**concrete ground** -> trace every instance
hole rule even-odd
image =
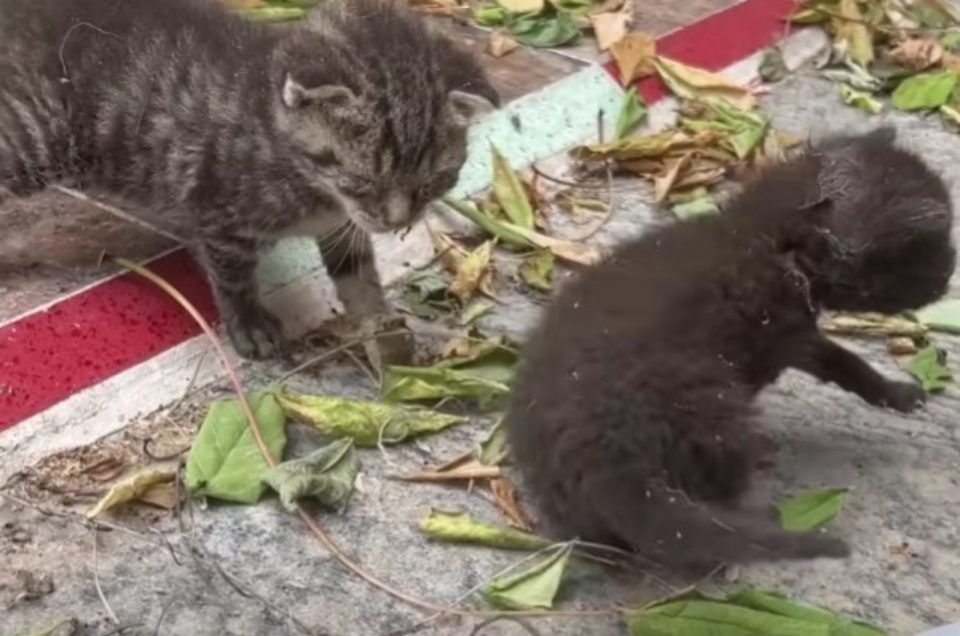
[[[414,628],[430,615],[384,593],[352,573],[311,538],[303,524],[270,496],[257,506],[193,506],[180,516],[133,506],[106,517],[110,525],[92,529],[82,514],[103,488],[85,469],[110,462],[130,466],[149,463],[145,442],[154,456],[175,453],[187,447],[211,400],[231,392],[206,359],[200,379],[185,396],[171,393],[163,406],[123,420],[106,408],[73,418],[71,435],[58,438],[62,447],[82,446],[65,452],[12,429],[0,435],[0,447],[9,453],[3,475],[23,469],[7,486],[0,501],[0,634],[14,636],[74,618],[77,634],[328,634],[338,636],[385,636]],[[812,487],[850,486],[853,494],[833,528],[854,547],[850,559],[755,566],[697,581],[665,576],[628,577],[597,567],[576,568],[560,594],[557,610],[582,611],[653,599],[695,582],[712,589],[736,582],[774,588],[800,599],[873,622],[895,633],[908,635],[960,618],[960,535],[956,520],[960,507],[960,429],[957,425],[960,392],[953,386],[911,417],[872,408],[855,397],[792,372],[760,398],[781,446],[775,468],[758,483],[757,500]],[[319,513],[319,519],[335,543],[366,570],[402,593],[440,605],[450,604],[523,556],[489,549],[431,543],[417,528],[430,509],[469,511],[476,518],[499,523],[499,514],[481,490],[400,482],[389,477],[433,466],[473,448],[491,426],[491,416],[473,415],[469,423],[412,444],[360,452],[363,467],[358,489],[344,514]],[[936,120],[907,115],[871,118],[841,104],[835,86],[805,72],[774,86],[761,105],[778,130],[816,135],[889,121],[899,128],[902,139],[945,175],[956,201],[960,195],[960,137]],[[517,263],[498,253],[500,304],[480,325],[486,333],[506,333],[520,340],[546,299],[526,293],[511,274]],[[607,246],[666,219],[651,207],[648,187],[634,179],[617,179],[613,218],[592,241]],[[291,387],[307,392],[375,399],[376,387],[346,358],[294,376]],[[626,634],[618,616],[567,615],[528,622],[538,633],[562,636]],[[438,619],[420,627],[418,634],[522,635],[536,632],[517,622],[500,621],[480,628],[481,617]],[[904,374],[879,341],[847,341],[888,374]],[[242,369],[248,387],[264,386],[284,373],[277,365],[247,365]],[[287,456],[301,456],[322,442],[314,433],[294,424]],[[119,418],[104,439],[77,430],[108,417]],[[558,154],[537,164],[547,173],[568,177],[565,156]],[[557,236],[576,234],[576,225],[559,213],[551,216]],[[438,345],[441,339],[423,325],[417,340],[426,350]],[[938,341],[960,360],[960,339],[939,336]],[[181,359],[179,373],[192,377],[199,356]],[[119,384],[111,389],[114,402],[130,401]],[[461,601],[464,607],[484,608],[476,596]],[[670,118],[666,110],[654,110],[654,123]],[[957,276],[950,295],[957,298],[960,280]]]

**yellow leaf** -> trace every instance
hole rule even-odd
[[[670,151],[676,150],[683,151],[710,145],[718,142],[721,136],[710,131],[691,134],[674,129],[659,133],[638,137],[631,137],[604,144],[595,144],[574,148],[571,152],[576,159],[591,160],[612,158],[621,161],[644,159],[660,159]]]
[[[176,508],[178,501],[178,494],[173,480],[152,485],[139,497],[140,501],[157,507],[169,510]]]
[[[567,261],[585,265],[590,265],[598,262],[603,258],[603,254],[597,247],[587,244],[558,239],[537,233],[531,233],[529,240],[537,246],[548,250],[558,257]]]
[[[624,38],[627,34],[628,25],[631,20],[631,16],[629,12],[625,11],[619,11],[612,13],[591,14],[589,18],[597,41],[598,50],[605,51]]]
[[[149,468],[124,479],[112,486],[109,490],[86,514],[88,519],[92,519],[115,506],[137,500],[153,486],[166,482],[172,482],[175,478],[174,470]]]
[[[635,32],[626,35],[610,46],[610,52],[616,63],[620,73],[621,84],[627,85],[640,78],[651,75],[655,72],[654,62],[656,54],[656,46],[655,39],[651,34]]]
[[[523,228],[533,230],[535,223],[535,217],[532,207],[525,190],[517,174],[496,147],[491,144],[493,168],[493,190],[496,200],[509,220],[513,223]]]
[[[460,263],[455,275],[454,280],[450,287],[450,291],[465,305],[479,290],[488,295],[492,295],[492,289],[490,289],[491,259],[493,246],[493,241],[487,241],[468,254]]]
[[[692,67],[676,61],[658,55],[653,61],[661,77],[673,93],[682,99],[703,99],[713,97],[724,99],[735,106],[744,110],[752,110],[756,104],[756,99],[748,89],[709,71]]]
[[[545,0],[497,0],[497,4],[510,13],[539,13],[545,8]]]
[[[660,202],[664,201],[676,183],[681,172],[689,166],[692,153],[688,152],[679,158],[668,162],[666,172],[654,178],[654,198],[656,202]]]
[[[502,32],[496,31],[492,33],[488,42],[487,51],[491,56],[498,58],[505,56],[515,50],[519,47],[519,43]]]
[[[891,51],[890,55],[893,62],[916,71],[921,71],[937,64],[942,60],[944,52],[942,47],[937,41],[926,39],[910,39],[902,42]]]
[[[839,17],[833,18],[836,39],[838,43],[844,43],[847,48],[851,60],[864,67],[874,60],[874,53],[872,35],[860,10],[857,0],[840,0],[839,7]]]

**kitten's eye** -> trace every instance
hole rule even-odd
[[[306,153],[306,157],[317,167],[332,167],[340,164],[334,152],[326,149],[322,151]]]

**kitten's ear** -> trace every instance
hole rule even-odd
[[[282,98],[284,103],[288,108],[295,109],[310,105],[321,105],[333,109],[347,108],[353,105],[356,95],[348,88],[342,85],[328,84],[307,88],[288,74],[286,77],[282,92]]]
[[[449,104],[454,123],[457,127],[467,127],[474,121],[497,108],[490,100],[482,96],[458,90],[454,90],[449,93]]]

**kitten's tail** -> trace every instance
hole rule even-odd
[[[821,557],[840,558],[849,555],[849,547],[842,539],[819,533],[785,532],[774,520],[759,512],[739,511],[716,507],[704,502],[691,502],[681,493],[648,493],[647,500],[651,505],[641,504],[628,509],[609,496],[609,491],[598,501],[609,528],[623,541],[644,556],[665,564],[698,566],[720,562],[731,563],[808,559]],[[619,502],[638,500],[636,494]]]

